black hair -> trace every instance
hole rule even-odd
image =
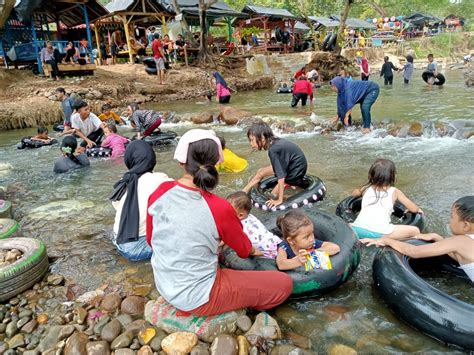
[[[221,144],[222,149],[225,149],[226,143],[226,141],[224,137],[222,136],[218,136],[219,139]]]
[[[375,205],[381,197],[377,192],[377,190],[383,190],[385,187],[394,185],[396,177],[396,168],[394,162],[388,159],[377,159],[372,165],[369,170],[368,175],[368,181],[361,189],[362,194],[371,186],[375,187],[377,199],[374,203]],[[388,192],[384,191],[385,195]]]
[[[132,110],[133,112],[137,110],[139,110],[139,105],[135,102],[131,102],[133,103],[129,103],[128,105]]]
[[[72,107],[76,110],[79,110],[80,109],[88,106],[88,103],[87,102],[83,100],[79,100],[79,101],[74,102],[74,106]]]
[[[252,203],[250,198],[248,194],[246,192],[242,191],[238,191],[226,197],[229,202],[237,211],[241,211],[250,212],[252,207]]]
[[[430,54],[428,54],[427,58],[431,58],[429,57],[434,58],[434,56],[431,52]]]
[[[62,87],[58,87],[55,91],[59,93],[67,94],[66,93],[66,92],[64,88]]]
[[[67,157],[76,163],[82,165],[79,160],[78,160],[74,154],[75,151],[77,147],[77,141],[76,137],[70,135],[63,138],[60,149]]]
[[[414,60],[413,56],[409,55],[407,55],[406,58],[407,62],[412,63],[414,62]]]
[[[110,122],[106,124],[106,126],[111,132],[116,133],[117,133],[117,128],[115,124],[116,123],[112,123]]]
[[[209,191],[215,188],[218,183],[218,173],[215,166],[219,160],[220,156],[219,152],[219,148],[216,142],[211,139],[204,139],[189,144],[188,149],[186,162],[184,166],[186,172],[193,176],[193,183],[204,191]]]
[[[277,221],[277,227],[281,230],[283,238],[286,240],[293,238],[298,234],[298,230],[303,227],[313,225],[313,223],[306,213],[300,210],[295,209],[290,211],[283,215],[278,216]]]
[[[102,104],[101,111],[106,111],[111,109],[112,108],[110,104],[104,104],[103,106]]]
[[[39,126],[41,127],[38,127],[37,132],[39,134],[47,133],[49,132],[47,128],[43,126]]]
[[[158,32],[154,32],[154,37],[155,39],[159,39],[160,38],[160,34]]]
[[[474,195],[470,195],[472,196],[465,196],[461,198],[454,202],[453,207],[456,211],[461,221],[467,222],[470,223],[474,223]]]
[[[386,57],[385,55],[384,60],[386,63],[389,59],[389,57],[387,56]]]
[[[270,126],[266,123],[260,120],[256,122],[250,126],[247,132],[247,136],[249,140],[251,136],[255,137],[257,144],[259,150],[267,150],[272,142],[278,138],[274,134]],[[262,141],[265,139],[265,142]]]

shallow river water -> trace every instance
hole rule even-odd
[[[49,254],[56,258],[52,270],[76,282],[83,291],[91,290],[107,283],[119,285],[128,291],[139,285],[154,284],[150,263],[130,263],[118,255],[110,241],[110,231],[113,223],[114,211],[108,199],[113,185],[125,171],[123,162],[94,159],[90,168],[64,175],[54,175],[51,168],[59,154],[58,145],[34,150],[16,150],[16,144],[20,138],[34,133],[34,129],[12,131],[0,132],[0,185],[8,186],[15,209],[15,218],[20,221],[24,235],[42,239],[47,245]],[[377,134],[363,135],[357,132],[347,132],[329,136],[308,134],[286,135],[302,147],[309,161],[309,173],[322,177],[328,188],[326,199],[317,207],[334,213],[337,203],[366,181],[368,168],[376,158],[385,157],[395,161],[398,172],[397,186],[419,205],[427,215],[427,230],[445,234],[452,202],[460,197],[474,192],[474,139],[464,140],[431,137],[411,138],[377,138]],[[285,327],[312,339],[314,350],[325,351],[330,343],[342,343],[363,352],[400,351],[444,352],[453,350],[402,323],[386,307],[373,286],[371,269],[374,251],[366,248],[362,254],[362,261],[351,280],[337,290],[321,298],[284,304],[273,312]],[[407,87],[403,86],[401,76],[396,76],[394,88],[383,88],[373,111],[373,120],[412,121],[446,121],[456,119],[473,119],[474,105],[472,89],[465,88],[460,72],[447,72],[447,85],[443,88],[427,89],[415,71],[415,82]],[[249,160],[249,169],[242,174],[222,175],[217,193],[224,196],[242,187],[249,177],[261,166],[269,163],[265,152],[252,152],[242,128],[208,125],[226,138],[228,147]],[[265,91],[238,93],[232,99],[232,105],[265,117],[298,119],[309,117],[309,109],[300,108],[293,110],[288,107],[290,97]],[[444,280],[438,276],[431,281],[448,291],[474,303],[474,287],[461,280]],[[335,96],[326,86],[317,92],[315,110],[316,114],[327,118],[335,116]],[[172,160],[173,147],[156,148],[158,165],[155,170],[164,171],[176,179],[180,174],[180,167]],[[216,104],[190,103],[179,102],[155,107],[164,110],[173,110],[180,114],[208,110],[218,111]],[[181,135],[192,125],[165,125],[165,128],[173,129]],[[360,114],[357,107],[353,118],[360,120]],[[131,135],[131,131],[123,130],[123,134]],[[12,169],[4,168],[8,163]]]

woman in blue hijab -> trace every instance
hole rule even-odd
[[[345,78],[339,76],[330,81],[333,92],[334,90],[337,94],[337,113],[338,119],[342,121],[346,126],[351,124],[351,115],[353,107],[357,104],[361,104],[361,112],[363,120],[363,126],[362,133],[370,133],[371,117],[371,107],[376,100],[379,94],[379,85],[372,81],[365,81],[355,80],[349,81]]]

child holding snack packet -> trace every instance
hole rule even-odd
[[[304,265],[306,270],[317,268],[322,268],[329,269],[331,266],[327,256],[339,253],[340,247],[335,243],[317,240],[314,236],[314,228],[313,223],[306,213],[295,208],[284,215],[280,215],[277,220],[277,224],[282,232],[284,241],[279,244],[276,261],[277,265],[280,270],[292,270]],[[322,252],[325,254],[316,253],[314,252]],[[325,268],[322,264],[326,264]]]

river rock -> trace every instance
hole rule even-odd
[[[102,300],[100,304],[100,309],[110,312],[115,312],[119,307],[122,301],[121,297],[117,294],[116,293],[113,293],[106,295]]]
[[[76,329],[73,325],[64,325],[66,326],[62,326],[60,331],[59,333],[58,340],[62,340],[67,338],[73,334]]]
[[[8,342],[9,347],[10,349],[14,349],[25,345],[25,342],[24,335],[20,333],[21,334],[17,334],[11,338]]]
[[[8,325],[4,323],[0,323],[0,334],[5,333],[5,331],[7,326]]]
[[[133,322],[133,318],[130,315],[126,314],[121,314],[115,319],[119,320],[123,327],[125,327],[129,325],[129,324]]]
[[[54,349],[56,344],[59,340],[59,335],[62,327],[60,326],[53,326],[47,331],[46,335],[41,341],[38,346],[38,350],[42,353],[50,349]]]
[[[21,311],[18,315],[19,318],[30,317],[33,315],[33,311],[29,309],[25,309]]]
[[[405,138],[407,137],[410,126],[406,125],[402,127],[401,127],[397,134],[397,137],[400,138]]]
[[[177,332],[172,334],[171,334],[164,338],[161,343],[161,346],[165,353],[170,354],[174,354],[178,355],[191,353],[192,348],[198,343],[198,338],[196,334],[187,332]]]
[[[106,341],[111,342],[121,333],[122,326],[120,322],[116,319],[113,319],[113,320],[106,324],[103,328],[100,334],[101,338]]]
[[[18,328],[16,322],[12,321],[11,322],[7,324],[5,332],[5,334],[7,338],[11,338],[18,332]]]
[[[115,355],[135,355],[135,351],[131,349],[125,348],[121,348],[123,349],[119,349],[114,352]]]
[[[83,307],[78,307],[76,308],[77,322],[79,324],[84,324],[85,321],[88,313]]]
[[[87,355],[86,346],[88,342],[88,337],[85,333],[79,332],[75,332],[66,342],[66,344],[64,350],[64,355]]]
[[[48,315],[43,313],[44,314],[41,314],[37,315],[36,319],[39,325],[45,324],[47,323],[49,319]]]
[[[129,296],[124,299],[121,304],[121,309],[122,313],[128,314],[132,316],[143,316],[145,304],[147,300],[143,297],[137,296]]]
[[[250,318],[246,315],[242,315],[237,318],[236,323],[237,327],[245,333],[246,332],[251,328],[252,324],[252,322]]]
[[[2,354],[7,351],[9,347],[8,345],[9,344],[3,341],[0,341],[0,354]]]
[[[208,344],[201,341],[199,341],[197,345],[193,347],[190,354],[193,355],[209,355],[210,353]]]
[[[271,355],[287,355],[292,351],[298,348],[295,347],[295,346],[287,344],[280,344],[282,345],[278,345],[273,348],[272,347]]]
[[[408,135],[414,137],[419,137],[423,135],[423,125],[419,122],[415,122],[411,124],[408,130]]]
[[[111,349],[114,350],[121,348],[125,348],[129,346],[132,342],[133,338],[133,333],[128,331],[126,332],[121,334],[116,338],[113,341],[111,345]]]
[[[286,339],[292,343],[294,345],[300,348],[306,349],[310,349],[312,344],[310,339],[304,336],[292,332],[288,332],[286,336]]]
[[[36,350],[28,350],[24,351],[22,355],[40,355],[40,352],[39,351],[35,349]]]
[[[203,112],[192,116],[191,119],[191,121],[195,124],[201,124],[212,123],[213,121],[213,114],[210,112]]]
[[[109,355],[110,353],[110,348],[108,342],[104,341],[95,341],[91,342],[86,343],[86,349],[87,355]]]
[[[153,355],[153,351],[150,346],[146,345],[144,345],[137,351],[137,355]]]
[[[21,329],[24,325],[30,321],[30,317],[24,317],[20,319],[16,324],[18,329]]]
[[[264,312],[260,312],[257,316],[254,323],[249,331],[244,335],[248,338],[252,335],[256,336],[260,336],[266,339],[270,339],[274,340],[279,339],[282,337],[280,328],[276,320]]]
[[[239,349],[237,341],[230,335],[226,334],[222,334],[217,336],[214,340],[211,345],[211,355],[236,355],[239,353]]]
[[[61,285],[64,281],[64,277],[62,275],[56,274],[49,274],[47,278],[47,283],[50,285],[57,286]]]
[[[140,285],[137,285],[133,286],[132,291],[134,295],[139,296],[145,297],[146,296],[151,292],[153,287],[152,286],[151,284],[144,284]]]
[[[272,128],[287,134],[292,134],[296,132],[295,126],[295,122],[288,120],[278,120],[272,124]]]
[[[151,340],[150,344],[149,344],[153,351],[157,352],[161,350],[161,343],[162,341],[167,335],[163,330],[159,329],[158,328],[157,333],[153,339]]]
[[[101,99],[103,96],[102,92],[101,92],[97,90],[92,90],[91,93],[95,99]]]
[[[93,329],[93,333],[97,335],[100,335],[102,331],[106,324],[110,321],[110,317],[108,316],[104,316],[99,319],[99,321],[94,325]]]
[[[328,355],[357,355],[357,351],[350,347],[342,344],[332,344],[328,349]]]
[[[224,106],[219,115],[220,120],[228,125],[234,125],[241,122],[252,118],[253,117],[252,113],[234,108],[230,106]]]
[[[138,337],[139,340],[141,345],[145,345],[150,343],[150,341],[154,338],[156,334],[156,330],[153,328],[149,327],[139,332]]]
[[[144,319],[139,319],[129,324],[125,329],[127,331],[132,332],[134,336],[138,335],[139,333],[147,328],[148,324]]]
[[[249,352],[250,345],[246,337],[241,335],[240,334],[237,338],[238,348],[239,349],[238,352],[239,355],[247,355]]]

